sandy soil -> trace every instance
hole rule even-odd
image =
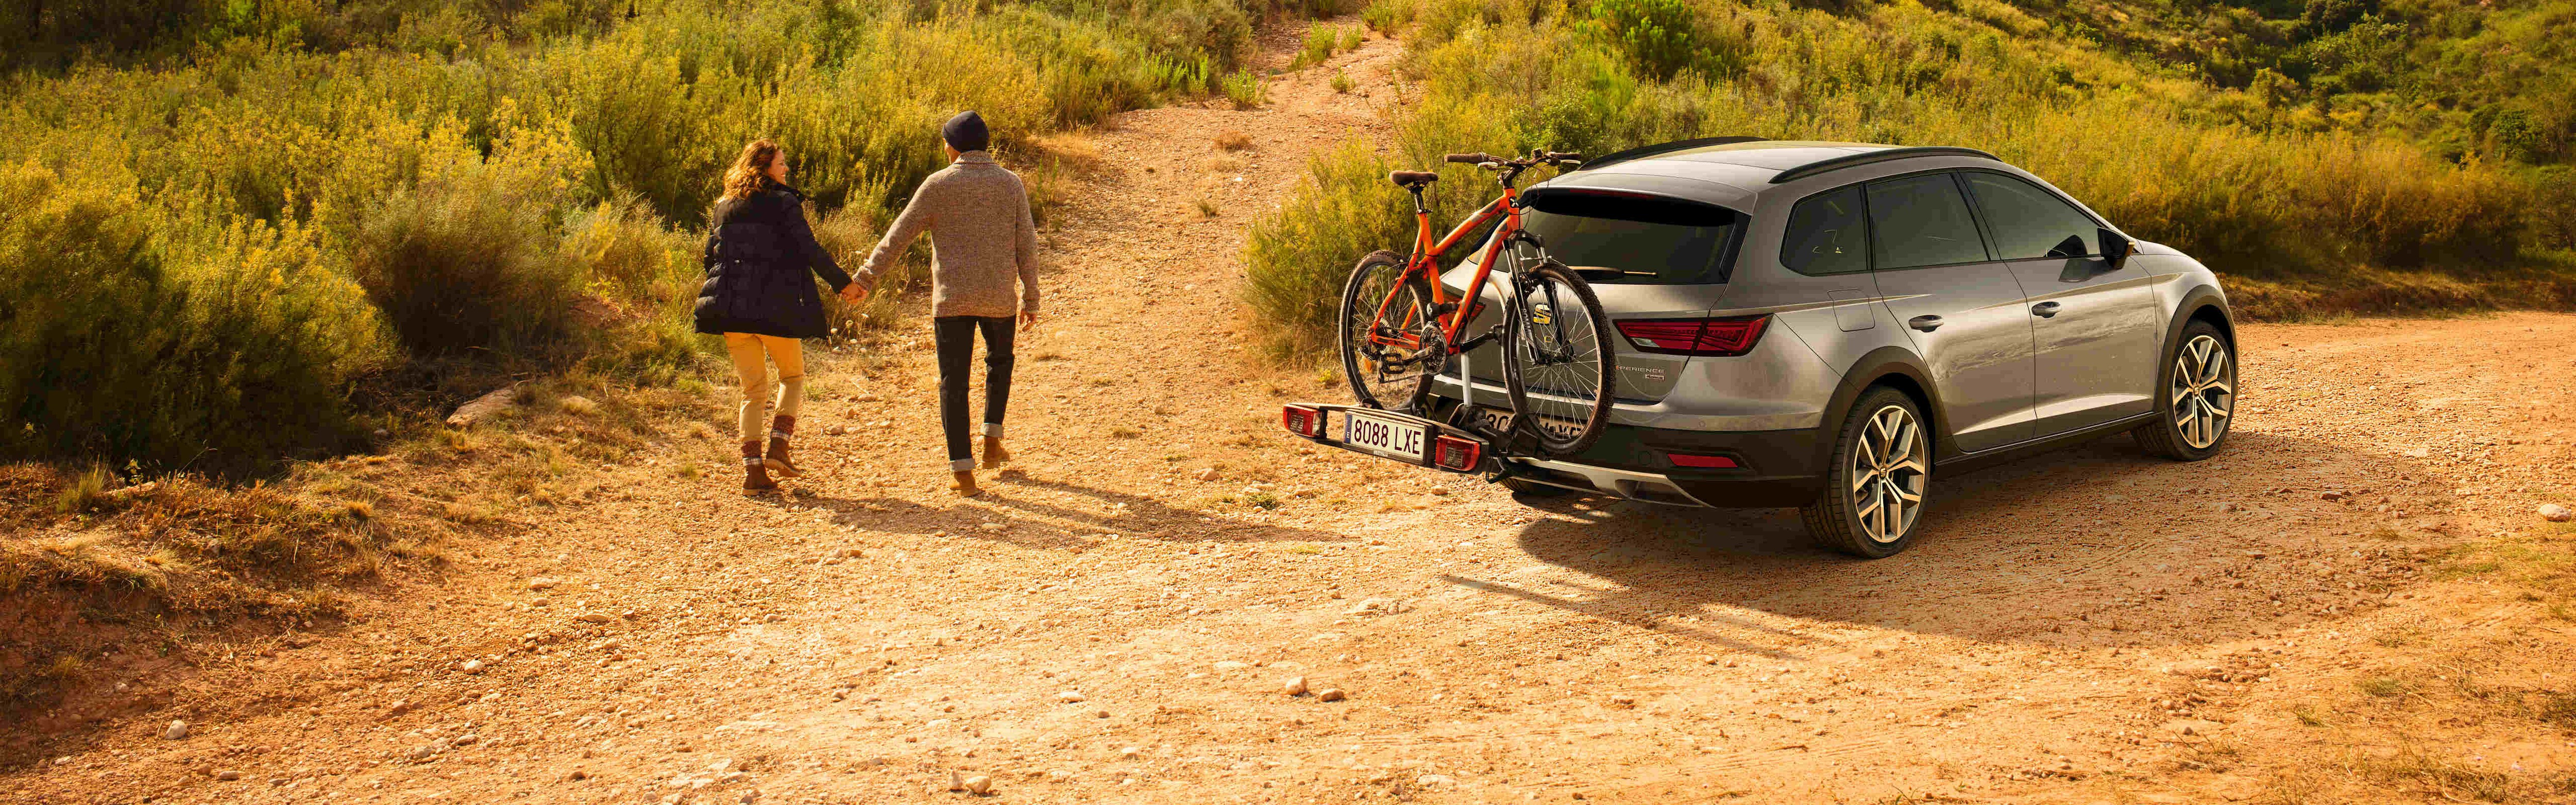
[[[2305,757],[2266,747],[2386,744],[2363,722],[2322,738],[2289,714],[2346,700],[2364,674],[2518,640],[2487,681],[2566,689],[2571,627],[2485,578],[2434,578],[2446,545],[2538,527],[2534,505],[2576,497],[2575,316],[2524,314],[2446,321],[2245,328],[2243,415],[2227,452],[2199,465],[2154,460],[2120,437],[1974,475],[1941,478],[1921,544],[1893,560],[1858,562],[1808,546],[1791,511],[1694,511],[1584,498],[1518,502],[1497,487],[1310,448],[1275,432],[1279,401],[1341,394],[1314,377],[1249,364],[1234,292],[1247,220],[1285,196],[1311,148],[1383,133],[1396,45],[1376,39],[1327,66],[1281,77],[1266,109],[1167,108],[1128,113],[1096,137],[1103,168],[1050,237],[1047,320],[1024,340],[1011,424],[1018,461],[970,502],[944,492],[926,331],[889,342],[895,361],[822,360],[808,417],[803,457],[815,474],[782,498],[736,495],[724,440],[673,436],[603,474],[626,498],[518,512],[499,534],[449,544],[450,569],[363,602],[351,626],[243,643],[123,679],[117,691],[16,729],[69,730],[88,708],[124,713],[70,735],[47,761],[0,772],[0,802],[891,802],[953,799],[951,775],[989,777],[992,799],[1017,802],[2224,801],[2263,795]],[[2407,735],[2531,773],[2571,770],[2570,736],[2511,719],[2409,726]],[[1228,128],[1250,134],[1254,148],[1230,154],[1213,143]],[[1327,86],[1337,68],[1360,83],[1349,95]],[[1345,699],[1283,692],[1289,678]],[[358,469],[397,484],[404,466]]]

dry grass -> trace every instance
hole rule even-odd
[[[1226,129],[1219,132],[1213,139],[1214,145],[1220,149],[1230,151],[1242,151],[1252,149],[1253,142],[1246,132],[1235,129]]]

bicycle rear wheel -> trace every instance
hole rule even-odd
[[[1614,399],[1615,355],[1607,335],[1611,328],[1605,311],[1590,285],[1564,265],[1549,259],[1526,271],[1505,292],[1515,297],[1507,308],[1506,341],[1503,347],[1506,388],[1510,401],[1544,452],[1561,458],[1578,454],[1592,446],[1605,428]]]
[[[1407,276],[1404,257],[1383,249],[1362,259],[1354,268],[1345,286],[1337,330],[1342,364],[1358,405],[1389,410],[1418,410],[1429,388],[1429,379],[1444,363],[1445,349],[1429,286],[1421,276]]]

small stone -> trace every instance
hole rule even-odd
[[[1202,470],[1197,476],[1198,480],[1203,481],[1212,481],[1217,480],[1220,476],[1220,471],[1213,467],[1209,467]]]
[[[479,735],[472,733],[466,733],[454,739],[453,745],[458,746],[462,746],[474,744],[479,740]]]
[[[188,723],[182,720],[172,720],[161,736],[167,740],[183,740],[189,736],[190,730]]]
[[[526,582],[527,589],[534,591],[548,590],[560,583],[555,579],[547,577],[535,577]]]
[[[484,663],[478,659],[470,659],[463,663],[460,667],[463,672],[470,674],[476,674],[481,672],[484,667]]]
[[[964,778],[960,772],[952,770],[949,780],[948,786],[946,790],[953,791],[964,790]]]
[[[988,522],[978,525],[982,530],[991,531],[1001,531],[1007,528],[1006,524],[995,522]]]
[[[1050,781],[1060,783],[1070,781],[1074,775],[1069,771],[1061,769],[1056,769],[1045,772]]]
[[[241,779],[241,772],[233,770],[222,770],[215,773],[215,778],[220,781],[234,781]]]
[[[1069,691],[1059,692],[1056,697],[1061,703],[1078,703],[1086,701],[1088,698],[1078,691]]]
[[[992,789],[992,781],[990,777],[981,775],[966,777],[963,782],[964,788],[967,792],[977,795],[988,795]]]
[[[1417,777],[1415,783],[1417,787],[1428,789],[1449,787],[1455,784],[1455,779],[1445,775],[1433,774],[1425,774]]]
[[[1104,709],[1093,712],[1095,717],[1104,719],[1112,717],[1110,711]]]
[[[587,779],[589,776],[586,771],[576,769],[567,774],[567,779],[571,781],[579,781]]]
[[[2338,501],[2342,500],[2346,497],[2345,493],[2338,491],[2328,491],[2320,493],[2319,499],[2329,501]]]
[[[615,620],[613,616],[602,613],[586,613],[575,617],[575,620],[587,623],[598,624],[603,624],[611,622]]]
[[[1224,671],[1237,670],[1250,667],[1248,663],[1237,661],[1220,661],[1213,664],[1216,671]]]
[[[2567,522],[2571,520],[2576,520],[2576,510],[2571,510],[2568,506],[2553,503],[2541,505],[2536,512],[2545,520],[2552,522]]]
[[[1444,496],[1449,494],[1450,490],[1444,486],[1434,486],[1430,488],[1429,493],[1436,496]]]
[[[1614,706],[1623,707],[1633,707],[1636,701],[1634,696],[1622,694],[1612,696],[1611,701]]]
[[[841,549],[840,555],[844,558],[864,558],[863,549],[853,547]]]
[[[1337,688],[1327,688],[1317,692],[1316,697],[1319,701],[1328,702],[1343,701],[1346,697],[1343,691]]]
[[[398,700],[387,708],[386,714],[389,716],[397,716],[405,714],[414,709],[414,705],[408,700]]]
[[[1122,749],[1120,754],[1123,759],[1136,759],[1141,753],[1141,747],[1130,746]]]
[[[1283,690],[1285,694],[1292,697],[1302,695],[1308,692],[1307,680],[1301,676],[1288,678],[1283,684]]]

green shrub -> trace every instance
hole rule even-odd
[[[1363,23],[1369,28],[1390,36],[1397,34],[1404,27],[1413,21],[1419,9],[1419,0],[1371,0],[1361,12]]]
[[[155,468],[234,473],[265,471],[280,452],[336,449],[351,435],[342,403],[352,379],[386,364],[393,357],[374,313],[329,264],[310,231],[245,222],[211,230],[155,217],[128,180],[103,172],[74,181],[31,161],[0,171],[0,297],[0,406],[12,426],[0,436],[0,452],[11,458],[111,458]]]
[[[533,354],[563,332],[583,282],[578,263],[562,258],[549,220],[563,192],[527,167],[502,158],[487,162],[461,155],[431,168],[416,187],[398,192],[370,210],[351,250],[352,274],[407,349],[421,356],[443,356],[479,351],[511,355]]]
[[[1249,71],[1239,71],[1226,75],[1221,82],[1221,90],[1237,109],[1253,109],[1266,102],[1266,91],[1259,76]]]
[[[1697,9],[1687,0],[1592,0],[1588,25],[1592,32],[1621,51],[1646,77],[1665,81],[1686,70],[1716,71],[1721,57]]]

